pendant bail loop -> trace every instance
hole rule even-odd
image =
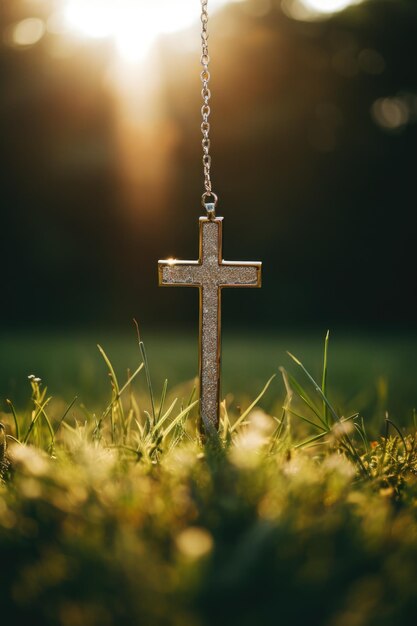
[[[202,206],[206,209],[209,219],[215,218],[216,214],[216,209],[218,202],[218,197],[215,193],[210,191],[206,191],[202,196]]]

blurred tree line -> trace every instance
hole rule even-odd
[[[228,324],[289,325],[416,325],[415,235],[414,222],[417,153],[417,4],[412,0],[370,0],[320,22],[291,19],[279,2],[261,3],[268,8],[257,11],[257,0],[225,6],[211,20],[213,182],[221,200],[218,213],[225,216],[224,256],[228,259],[264,261],[264,283],[262,291],[238,290],[224,296]],[[153,55],[152,71],[131,72],[130,87],[138,119],[131,123],[115,92],[109,70],[113,52],[108,41],[79,40],[68,53],[59,53],[59,35],[47,32],[36,45],[18,48],[8,45],[7,34],[14,23],[32,14],[46,19],[53,2],[29,4],[1,0],[0,80],[2,245],[2,328],[106,325],[128,327],[133,316],[148,324],[190,323],[196,319],[196,294],[191,290],[160,290],[157,286],[157,258],[196,258],[201,190],[199,50],[183,44],[182,32],[161,38]],[[143,102],[152,82],[151,112]],[[198,45],[197,24],[191,31]]]

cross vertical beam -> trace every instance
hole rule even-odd
[[[221,362],[221,290],[226,287],[261,287],[261,262],[231,262],[222,260],[223,217],[200,217],[199,257],[198,261],[180,261],[173,259],[158,262],[159,278],[159,286],[179,286],[198,287],[200,294],[199,370],[200,376],[200,416],[206,434],[219,427],[220,382]]]

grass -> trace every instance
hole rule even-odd
[[[287,354],[277,377],[262,382],[253,396],[238,407],[231,396],[222,403],[220,432],[202,443],[197,427],[197,399],[193,382],[170,389],[168,383],[153,378],[152,355],[141,343],[128,372],[121,375],[108,350],[100,347],[98,352],[107,376],[107,401],[89,409],[81,399],[52,399],[42,379],[30,376],[30,405],[24,409],[10,401],[0,420],[0,611],[5,623],[51,626],[175,625],[188,626],[282,624],[325,626],[412,626],[417,620],[417,423],[411,411],[399,421],[392,414],[363,416],[362,411],[341,410],[332,390],[332,344],[326,337],[323,355],[309,369],[302,354]]]
[[[88,334],[76,333],[11,333],[0,336],[0,398],[12,398],[17,406],[24,407],[27,401],[27,389],[24,382],[31,373],[47,382],[54,395],[70,401],[75,395],[89,407],[99,408],[107,391],[106,368],[96,348],[97,343],[105,347],[117,371],[135,370],[140,355],[133,328],[128,333],[117,335],[102,331]],[[331,375],[328,382],[335,403],[347,410],[361,409],[367,417],[382,421],[386,409],[401,422],[415,407],[415,383],[417,367],[417,335],[340,331],[332,333],[329,355],[331,363]],[[237,334],[227,330],[223,333],[223,393],[234,406],[248,404],[269,377],[287,362],[286,350],[303,356],[303,360],[316,378],[320,378],[322,346],[322,333],[305,331],[297,334],[289,331],[278,334],[255,334],[249,329]],[[161,388],[167,377],[171,390],[196,376],[198,367],[197,336],[190,334],[145,332],[144,338],[149,356],[149,366],[155,386]],[[282,402],[282,386],[277,379],[264,401],[264,405],[270,412],[276,412]],[[146,380],[139,377],[139,391],[146,394]]]

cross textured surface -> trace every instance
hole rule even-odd
[[[222,260],[222,234],[223,218],[200,217],[200,252],[198,261],[183,261],[173,260],[159,261],[159,285],[164,286],[183,286],[198,287],[200,292],[200,415],[206,432],[213,428],[218,428],[219,420],[221,340],[221,289],[225,287],[261,287],[261,262],[231,262]]]

